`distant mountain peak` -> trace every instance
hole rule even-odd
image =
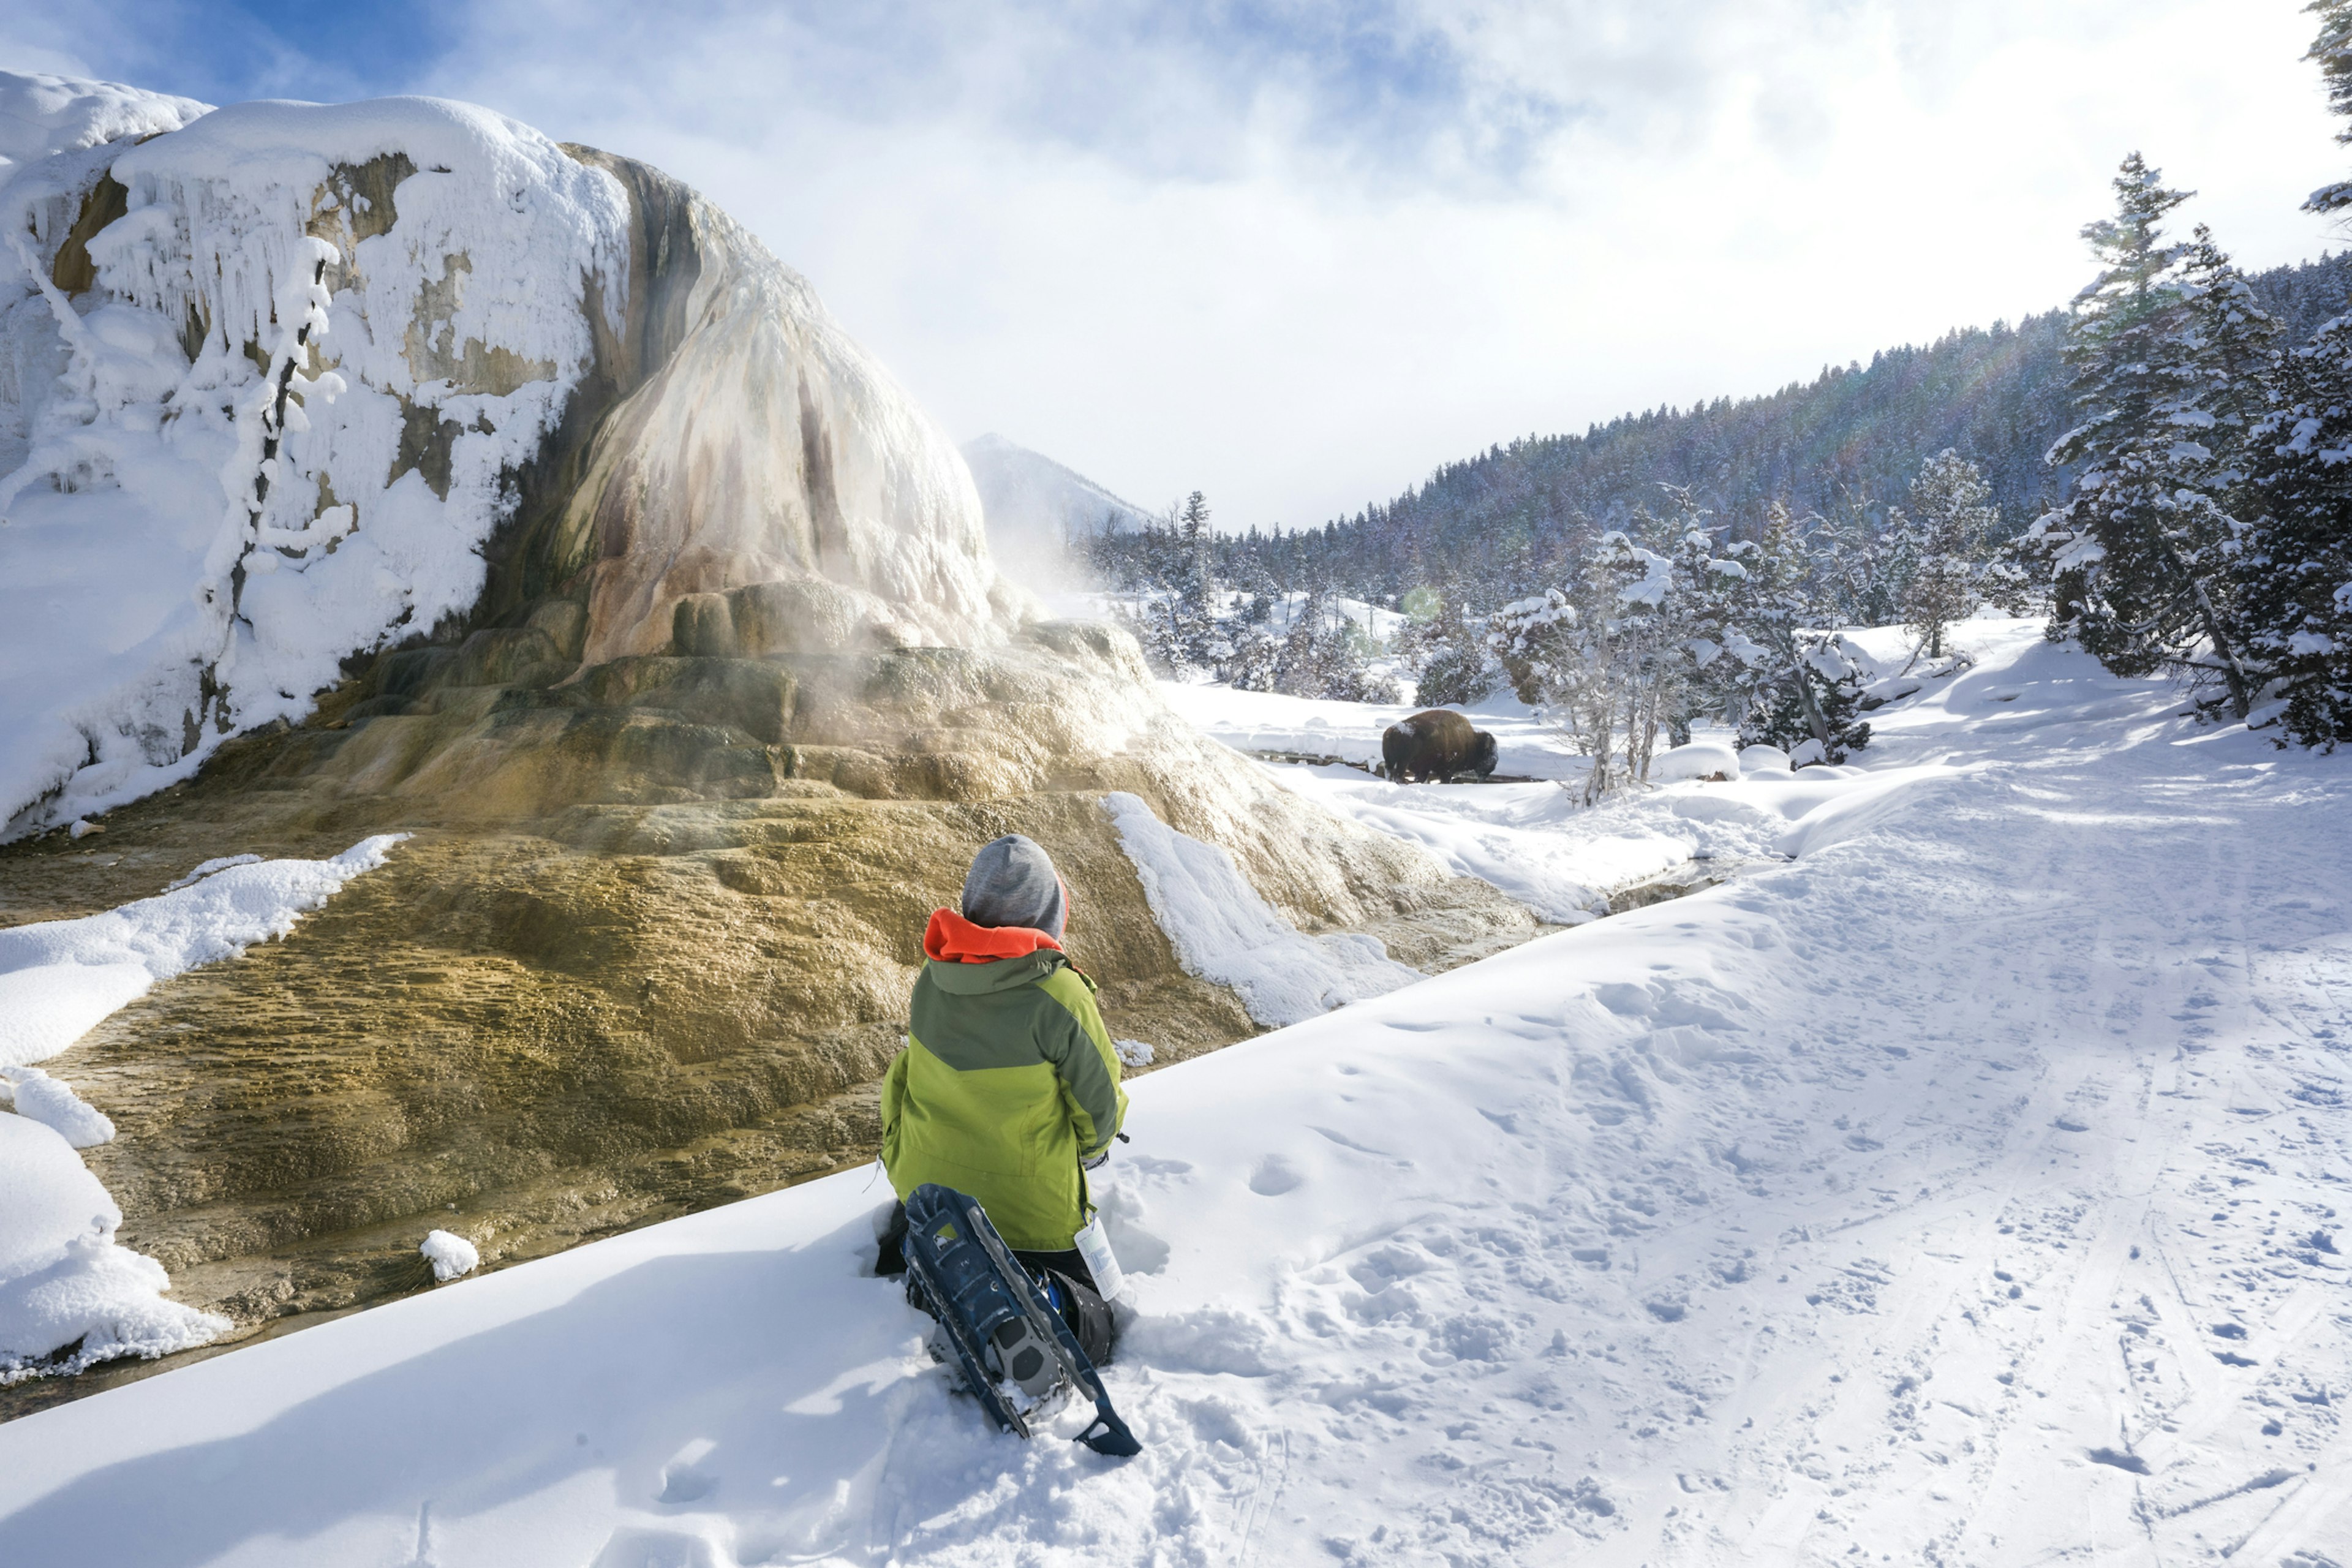
[[[1149,521],[1152,514],[1070,468],[993,432],[967,442],[961,447],[982,500],[991,549],[1003,571],[1057,583],[1076,583],[1086,574],[1071,562],[1072,540],[1108,531],[1132,531]]]

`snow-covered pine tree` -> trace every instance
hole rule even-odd
[[[2072,500],[2037,521],[2033,532],[2054,574],[2053,635],[2075,637],[2112,671],[2129,676],[2168,669],[2195,678],[2219,678],[2235,713],[2245,715],[2252,691],[2229,612],[2228,550],[2235,532],[2219,493],[2234,481],[2209,440],[2216,428],[2213,362],[2221,350],[2202,335],[2211,322],[2195,305],[2202,282],[2185,267],[2196,246],[2166,243],[2161,221],[2189,195],[2171,189],[2135,152],[2114,181],[2119,210],[2082,231],[2103,265],[2099,276],[2074,300],[2066,352],[2082,422],[2051,448],[2052,464],[2083,464]]]
[[[1611,531],[1593,542],[1568,585],[1507,605],[1494,616],[1497,652],[1521,700],[1550,709],[1591,763],[1582,796],[1589,805],[1625,784],[1645,779],[1658,732],[1683,709],[1698,660],[1685,622],[1692,608],[1691,585],[1677,575],[1673,560],[1641,546],[1622,531]]]
[[[1679,656],[1669,659],[1671,678],[1662,689],[1661,719],[1672,745],[1688,744],[1694,726],[1715,697],[1705,671],[1720,655],[1726,611],[1746,570],[1738,561],[1717,556],[1717,531],[1690,487],[1664,486],[1672,506],[1672,517],[1663,521],[1662,542],[1668,548],[1672,590],[1652,635],[1664,647]]]
[[[1857,719],[1860,692],[1855,669],[1843,657],[1827,653],[1840,609],[1819,584],[1820,560],[1784,503],[1772,502],[1760,539],[1734,545],[1725,553],[1738,574],[1717,572],[1719,640],[1727,657],[1710,661],[1706,674],[1728,721],[1738,724],[1740,744],[1769,744],[1795,753],[1811,742],[1824,762],[1837,763],[1868,744],[1871,727]]]
[[[1580,752],[1591,760],[1582,795],[1585,805],[1594,804],[1612,786],[1619,720],[1613,644],[1606,617],[1586,612],[1598,597],[1589,578],[1580,575],[1566,585],[1504,605],[1493,617],[1497,653],[1519,700],[1545,710],[1567,730]]]
[[[1296,607],[1276,658],[1274,689],[1287,695],[1322,697],[1328,658],[1322,647],[1322,624],[1326,617],[1326,595],[1321,588],[1310,589]]]
[[[1417,589],[1423,598],[1407,597],[1409,612],[1419,611],[1395,640],[1414,673],[1417,700],[1423,706],[1462,705],[1478,701],[1491,691],[1500,678],[1488,655],[1483,631],[1471,626],[1457,592],[1450,590]]]
[[[1895,585],[1903,560],[1899,542],[1889,537],[1889,529],[1874,516],[1874,506],[1866,495],[1848,489],[1829,517],[1812,516],[1791,524],[1813,558],[1810,575],[1843,623],[1873,626],[1890,624],[1899,618]],[[1776,498],[1767,508],[1767,529],[1776,518],[1786,523],[1790,518],[1786,503]]]
[[[2264,692],[2282,702],[2278,723],[2287,741],[2329,750],[2352,740],[2352,316],[2339,316],[2319,328],[2309,345],[2280,356],[2274,373],[2270,412],[2254,426],[2248,446],[2252,520],[2242,531],[2233,574],[2248,658],[2268,680]],[[2321,30],[2305,58],[2320,64],[2333,112],[2352,120],[2352,0],[2316,0],[2305,9],[2321,17]],[[2326,214],[2352,208],[2352,182],[2336,182],[2311,195],[2305,210]],[[2336,138],[2352,146],[2352,125]]]
[[[1399,699],[1395,684],[1378,676],[1367,667],[1365,639],[1350,618],[1333,605],[1329,593],[1319,587],[1310,590],[1297,610],[1275,658],[1274,689],[1290,695],[1362,702],[1392,702]]]
[[[2267,414],[2271,402],[2271,379],[2278,362],[2282,327],[2262,306],[2247,279],[2216,243],[2207,225],[2196,225],[2182,268],[2182,285],[2189,317],[2189,354],[2198,387],[2194,407],[2185,416],[2184,427],[2203,431],[2201,442],[2211,453],[2203,478],[2207,489],[2226,505],[2245,478],[2249,432]]]
[[[1215,579],[1213,542],[1208,524],[1210,514],[1202,491],[1192,491],[1173,522],[1176,542],[1174,591],[1169,599],[1170,642],[1175,661],[1186,669],[1212,670],[1229,651],[1219,630],[1219,594]]]
[[[1224,629],[1228,650],[1224,662],[1218,667],[1218,679],[1237,689],[1267,691],[1276,690],[1276,668],[1283,643],[1272,627],[1273,598],[1263,592],[1245,598]]]
[[[1112,605],[1112,617],[1134,637],[1150,669],[1160,677],[1181,677],[1182,662],[1171,637],[1171,625],[1162,595],[1146,593],[1139,600]]]
[[[1974,613],[1983,601],[1982,579],[2000,526],[1999,508],[1991,504],[1992,490],[1974,464],[1949,447],[1927,459],[1910,486],[1908,509],[1901,515],[1908,568],[1899,584],[1896,607],[1927,658],[1943,658],[1948,627]]]
[[[2274,684],[2266,689],[2284,704],[2278,720],[2283,733],[2296,743],[2331,750],[2352,740],[2352,315],[2324,326],[2311,345],[2284,356],[2277,376],[2277,411],[2256,429],[2252,464],[2257,515],[2245,530],[2234,565],[2240,614],[2247,630],[2248,656]]]
[[[2318,64],[2327,89],[2330,112],[2352,121],[2352,0],[2314,0],[2304,8],[2321,18],[2321,28],[2305,58]],[[2312,194],[2304,205],[2305,210],[2324,215],[2352,207],[2352,180],[2333,183]],[[2352,145],[2352,124],[2336,133],[2338,144]]]

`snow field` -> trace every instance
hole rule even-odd
[[[1611,892],[1655,879],[1696,858],[1732,868],[1764,859],[1794,858],[1864,829],[1961,770],[1934,763],[1884,769],[1815,766],[1796,772],[1751,771],[1727,784],[1686,779],[1585,808],[1575,795],[1555,784],[1400,786],[1342,765],[1269,764],[1275,781],[1363,826],[1421,844],[1451,870],[1487,880],[1556,924],[1580,924],[1607,911]]]
[[[925,1323],[866,1268],[884,1184],[861,1171],[667,1224],[270,1342],[0,1426],[0,1552],[12,1562],[576,1563],[1631,1563],[2180,1562],[2323,1564],[2352,1536],[2352,1445],[2339,1426],[2352,1361],[2340,1208],[2352,1180],[2352,850],[2345,765],[2173,720],[2170,691],[2110,679],[2079,654],[1989,631],[1981,661],[1886,719],[1885,763],[1937,773],[1775,869],[1528,945],[1141,1079],[1103,1207],[1134,1294],[1108,1386],[1147,1448],[1118,1465],[1064,1442],[1082,1411],[1027,1445],[996,1435],[919,1348]],[[1787,832],[1790,818],[1759,805],[1753,831]]]
[[[0,1113],[0,1384],[46,1372],[72,1372],[123,1353],[156,1355],[204,1343],[232,1327],[227,1321],[160,1298],[169,1282],[161,1265],[114,1243],[121,1212],[73,1151],[112,1140],[114,1124],[62,1081],[28,1064],[51,1058],[160,980],[236,955],[255,942],[280,938],[354,877],[380,866],[404,834],[375,836],[327,860],[263,860],[248,855],[205,862],[163,894],[90,917],[0,929],[0,1084],[16,1114]],[[43,1360],[80,1342],[63,1364]]]
[[[1420,844],[1452,870],[1487,880],[1553,923],[1576,925],[1608,911],[1612,893],[1657,878],[1696,858],[1731,868],[1759,859],[1793,858],[1861,827],[1950,772],[1942,763],[1924,760],[1911,769],[1817,765],[1791,773],[1788,754],[1768,745],[1735,749],[1726,733],[1706,734],[1654,758],[1650,788],[1616,796],[1590,810],[1559,784],[1583,779],[1586,760],[1534,710],[1500,694],[1462,712],[1498,739],[1501,772],[1551,781],[1535,784],[1394,785],[1347,765],[1269,765],[1275,781],[1366,826]],[[1366,763],[1379,760],[1381,731],[1410,710],[1162,682],[1162,695],[1203,732],[1247,752],[1332,755]],[[2039,631],[1996,613],[1968,626],[2005,650],[2023,648]],[[1897,630],[1847,633],[1878,658],[1902,658]],[[1884,743],[1864,755],[1873,763],[1889,755]],[[1893,710],[1874,715],[1883,730]]]
[[[1572,925],[1591,921],[1606,910],[1609,889],[1651,879],[1688,859],[1707,839],[1703,830],[1614,804],[1591,813],[1579,808],[1576,796],[1556,784],[1400,785],[1343,765],[1269,764],[1276,782],[1364,826],[1419,844],[1450,870],[1486,880],[1552,923]]]

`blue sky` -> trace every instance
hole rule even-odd
[[[443,7],[282,3],[278,0],[201,4],[182,0],[125,0],[116,5],[64,0],[35,15],[14,17],[4,28],[16,43],[70,56],[93,74],[214,102],[268,97],[340,99],[409,91],[425,82],[453,38],[437,19]]]
[[[1525,432],[1570,430],[1633,408],[1763,391],[1884,346],[2061,304],[2089,275],[2076,230],[2104,208],[2114,163],[2135,147],[2201,197],[2186,210],[2252,265],[2297,258],[2340,241],[2295,205],[2351,160],[2332,141],[2298,0],[1266,0],[1203,5],[960,0],[659,6],[508,0],[394,7],[185,0],[68,0],[0,18],[0,66],[93,74],[213,100],[427,91],[487,103],[557,135],[645,158],[704,188],[793,265],[959,439],[997,429],[1150,506],[1202,487],[1227,524],[1317,522],[1413,483],[1438,463]]]

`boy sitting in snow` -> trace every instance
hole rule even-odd
[[[901,1204],[881,1245],[877,1273],[903,1273],[904,1199],[927,1182],[960,1191],[978,1201],[1007,1246],[1033,1272],[1048,1268],[1093,1290],[1093,1279],[1075,1245],[1088,1207],[1084,1170],[1101,1164],[1127,1110],[1119,1061],[1097,1009],[1093,984],[1061,952],[1069,897],[1045,849],[1025,837],[1008,834],[978,853],[964,881],[961,911],[935,910],[923,941],[927,963],[914,987],[908,1039],[889,1068],[882,1088],[883,1161]]]

